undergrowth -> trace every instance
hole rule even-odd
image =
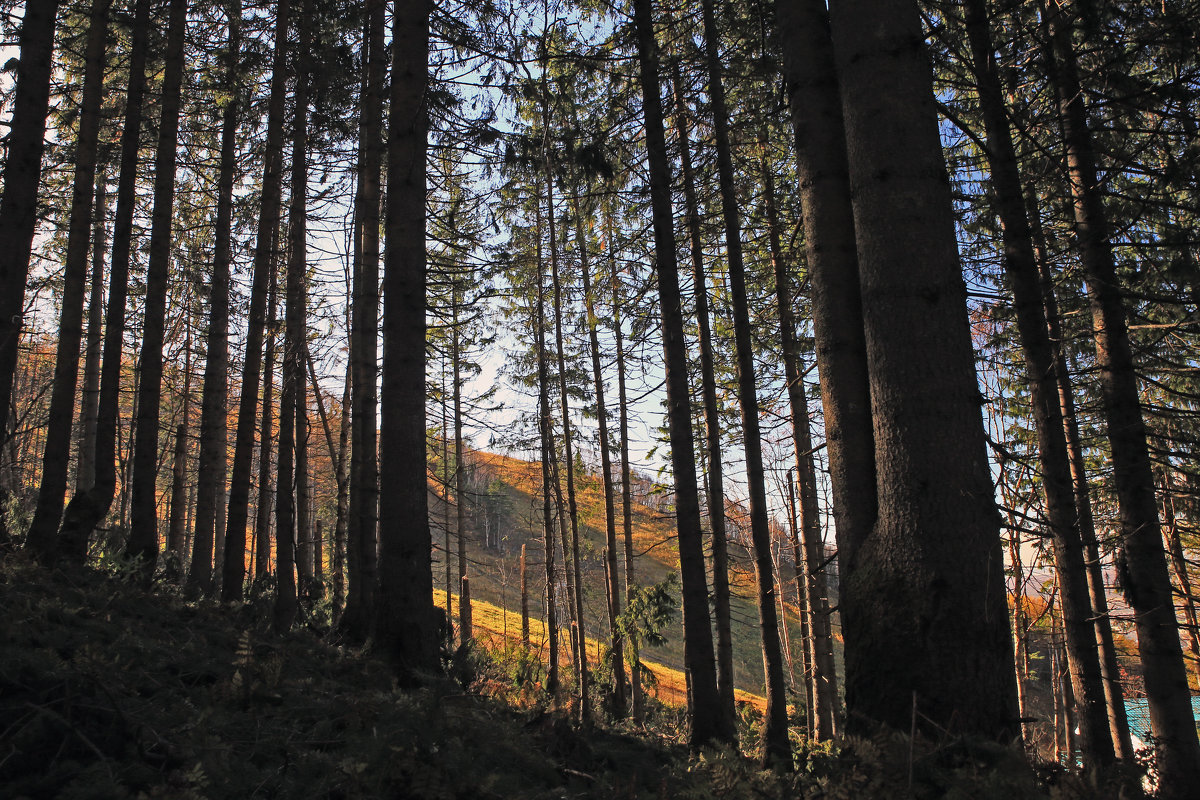
[[[517,647],[495,652],[465,648],[448,657],[446,677],[432,678],[420,691],[398,690],[386,666],[368,653],[335,646],[316,634],[329,626],[324,609],[314,609],[308,626],[281,638],[268,631],[265,592],[236,607],[186,599],[173,587],[140,588],[136,571],[119,567],[49,573],[13,556],[0,564],[0,797],[117,800],[125,798],[419,798],[426,800],[469,798],[603,798],[607,800],[689,798],[1005,798],[1074,799],[1120,797],[1128,776],[1082,776],[1031,769],[1011,750],[961,740],[914,743],[898,734],[820,744],[796,739],[796,770],[784,776],[760,770],[752,754],[717,748],[690,758],[683,744],[686,728],[682,710],[650,702],[643,723],[603,723],[605,698],[595,691],[594,723],[580,727],[576,709],[551,709],[544,691],[544,666]],[[752,752],[754,710],[743,708],[740,726]]]

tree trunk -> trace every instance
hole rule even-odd
[[[158,143],[154,172],[154,206],[151,219],[141,353],[139,358],[140,378],[134,443],[130,503],[131,522],[126,551],[127,558],[140,559],[142,573],[148,579],[153,572],[159,556],[157,500],[158,457],[165,318],[170,266],[177,155],[187,13],[187,0],[171,0],[168,9],[168,24]]]
[[[461,365],[458,288],[456,283],[452,290],[452,332],[451,354],[453,374],[453,414],[455,458],[455,477],[454,484],[456,515],[457,553],[460,599],[459,619],[460,641],[464,644],[473,639],[472,610],[467,564],[466,529],[464,450],[461,398]]]
[[[385,256],[381,452],[413,456],[382,461],[380,472],[380,530],[379,587],[375,629],[380,648],[404,677],[438,669],[438,642],[430,559],[432,542],[428,521],[425,453],[426,441],[425,410],[426,283],[425,219],[428,112],[427,98],[430,1],[425,0],[394,16],[392,45],[393,60],[388,147],[387,247]]]
[[[712,534],[713,606],[716,630],[717,684],[723,725],[729,730],[736,730],[735,703],[735,678],[733,664],[727,532],[726,528],[723,457],[721,449],[721,423],[716,391],[715,371],[701,233],[701,223],[692,164],[686,107],[678,61],[673,63],[676,125],[680,144],[681,173],[691,256],[701,372],[701,381],[705,426],[705,446],[702,452],[707,458],[707,503]]]
[[[1200,628],[1194,595],[1187,569],[1188,563],[1184,553],[1179,529],[1175,515],[1173,493],[1175,489],[1172,473],[1167,471],[1165,493],[1163,502],[1166,542],[1179,592],[1183,602],[1183,610],[1186,623],[1185,629],[1194,662],[1193,668],[1197,671],[1197,677],[1200,681]]]
[[[96,190],[92,239],[92,260],[88,309],[88,323],[85,350],[85,361],[81,408],[81,426],[78,441],[78,457],[76,467],[76,493],[89,493],[95,484],[96,468],[96,446],[103,333],[104,301],[104,280],[106,245],[107,177],[102,168],[96,178]]]
[[[809,734],[820,740],[833,738],[837,703],[837,679],[834,661],[832,628],[826,581],[824,547],[818,504],[815,457],[808,416],[808,404],[797,347],[792,292],[783,258],[775,200],[773,173],[767,161],[764,136],[763,167],[763,183],[769,247],[773,266],[781,334],[780,340],[792,420],[793,436],[800,496],[799,535],[804,557],[795,561],[797,569],[804,568],[799,588],[802,595],[802,605],[808,609],[811,638],[806,641],[806,654],[811,661],[813,672],[806,678],[812,682],[815,727]]]
[[[284,105],[287,89],[288,28],[291,11],[291,0],[276,0],[274,49],[268,106],[264,170],[247,322],[246,347],[242,373],[234,456],[231,468],[221,599],[226,602],[242,600],[244,589],[246,536],[259,386],[264,379],[262,367],[264,330],[269,278],[277,258],[282,197],[282,156],[284,140]],[[265,569],[263,548],[258,548],[256,558],[256,578],[261,565]],[[264,496],[270,498],[260,481],[260,523]],[[266,526],[256,529],[256,537],[260,542],[267,533]],[[263,438],[269,442],[268,426],[264,426]]]
[[[984,0],[967,0],[965,11],[974,75],[987,136],[987,155],[1003,237],[1005,269],[1011,281],[1018,332],[1025,361],[1041,467],[1041,481],[1059,581],[1066,657],[1075,698],[1080,702],[1080,743],[1085,764],[1102,766],[1114,760],[1114,745],[1108,729],[1108,712],[1102,682],[1076,506],[1058,396],[1058,379],[1042,301],[1039,275],[1002,88],[990,36]]]
[[[42,470],[42,479],[35,511],[27,539],[27,547],[42,561],[47,563],[59,560],[58,536],[67,486],[82,334],[83,312],[94,195],[109,9],[112,0],[93,0],[90,13],[78,130],[75,145],[75,165],[63,278],[64,284],[59,331]],[[5,198],[9,191],[20,193],[20,187],[6,185]],[[4,358],[5,343],[0,343],[0,361]],[[10,163],[15,154],[9,145]],[[2,327],[12,326],[7,320]],[[11,335],[18,335],[15,326]],[[0,327],[0,337],[6,335]]]
[[[350,356],[352,372],[350,469],[349,474],[349,506],[347,524],[347,602],[341,625],[352,641],[365,641],[373,617],[377,578],[377,546],[379,502],[379,477],[377,455],[377,380],[378,358],[380,177],[383,155],[382,113],[385,90],[385,0],[369,0],[364,34],[367,69],[362,89],[359,180],[356,203],[358,245],[353,264],[353,300],[350,343]]]
[[[596,408],[600,449],[605,519],[605,534],[606,592],[608,601],[611,659],[611,668],[613,673],[612,708],[616,718],[624,717],[626,706],[626,692],[623,642],[618,630],[617,619],[621,612],[618,579],[614,491],[603,372],[601,366],[601,354],[598,338],[598,322],[591,280],[588,247],[578,196],[574,198],[577,242],[586,313],[594,390],[596,394]]]
[[[116,495],[118,414],[128,281],[136,192],[150,10],[150,0],[137,0],[133,24],[128,85],[124,123],[121,139],[121,159],[115,216],[109,295],[105,316],[104,354],[101,372],[95,447],[96,470],[94,484],[89,491],[76,493],[64,512],[59,545],[65,557],[78,561],[85,559],[89,537],[107,514]]]
[[[721,203],[723,216],[730,291],[733,314],[739,400],[746,458],[745,466],[750,509],[751,540],[753,544],[761,643],[767,696],[763,735],[765,764],[790,771],[792,761],[788,730],[786,686],[783,671],[778,617],[759,423],[759,408],[755,378],[753,347],[741,238],[741,221],[734,181],[732,151],[729,139],[729,123],[722,78],[718,36],[712,0],[702,0],[705,47],[716,144]]]
[[[631,472],[629,456],[628,407],[625,377],[625,364],[623,334],[621,315],[622,301],[611,206],[606,206],[605,218],[609,257],[612,294],[612,317],[616,351],[618,394],[618,439],[621,464],[622,520],[626,602],[631,603],[637,586],[635,576],[633,555],[632,522]],[[643,718],[643,695],[637,642],[631,638],[629,656],[630,668],[631,714],[634,721],[640,723]]]
[[[20,35],[20,55],[11,120],[6,138],[7,152],[3,174],[4,191],[0,197],[0,432],[7,432],[25,300],[25,292],[37,219],[36,214],[49,100],[55,27],[60,0],[26,2]],[[0,539],[5,538],[4,520],[0,517]]]
[[[1103,410],[1110,442],[1124,556],[1123,589],[1133,611],[1153,732],[1160,782],[1159,796],[1165,799],[1189,796],[1200,783],[1200,749],[1171,594],[1136,375],[1119,282],[1117,278],[1097,176],[1096,160],[1074,61],[1069,28],[1056,9],[1046,14],[1052,45],[1047,51],[1050,79],[1057,89],[1075,217],[1075,231],[1091,309]]]
[[[870,719],[904,731],[911,726],[915,701],[923,728],[1011,740],[1017,733],[1015,691],[998,523],[989,468],[951,200],[917,3],[848,0],[833,7],[831,20],[844,112],[874,427],[878,518],[867,539],[857,545],[841,584],[846,657],[846,697],[853,728]]]
[[[262,402],[260,428],[258,490],[255,527],[255,559],[254,581],[273,573],[271,562],[271,523],[273,490],[272,485],[272,432],[275,415],[274,392],[278,289],[277,265],[273,261],[269,268],[269,284],[267,304],[267,329],[262,370]],[[230,540],[227,546],[231,546],[234,542]]]
[[[685,675],[688,681],[689,743],[694,751],[716,740],[731,740],[735,732],[729,731],[721,714],[718,695],[696,475],[681,297],[679,286],[671,197],[670,163],[667,155],[659,81],[659,57],[653,29],[652,0],[634,0],[633,6],[649,166],[650,189],[662,331],[672,470],[674,481],[682,594]]]
[[[784,70],[792,115],[812,306],[816,358],[819,371],[842,591],[856,568],[855,552],[871,531],[877,515],[875,457],[858,262],[841,103],[825,4],[817,0],[776,0],[776,10],[782,35]],[[838,603],[846,645],[850,645],[857,623],[854,607]],[[869,661],[847,661],[847,682],[855,678],[857,669],[871,669]]]
[[[167,540],[167,550],[173,552],[176,563],[171,569],[179,571],[170,577],[175,582],[183,577],[183,562],[186,551],[187,509],[187,442],[190,412],[191,370],[191,315],[189,307],[185,312],[184,373],[181,414],[176,427],[176,437],[173,455],[171,488]],[[182,305],[190,306],[186,287]]]
[[[808,597],[807,561],[800,541],[795,489],[792,472],[789,468],[787,475],[788,507],[790,533],[792,544],[798,607],[803,641],[802,652],[805,701],[806,725],[809,736],[815,739],[818,728],[818,718],[816,710],[816,683],[814,679],[814,662],[815,651],[812,647],[812,640],[810,623],[811,613]]]
[[[240,57],[242,0],[229,0],[226,7],[228,31],[225,72],[230,95],[223,110],[220,163],[217,181],[217,209],[213,263],[210,281],[210,303],[204,381],[201,404],[200,443],[197,471],[197,497],[192,560],[188,578],[189,586],[207,595],[212,592],[212,552],[214,547],[219,493],[224,490],[227,466],[228,388],[229,355],[228,350],[232,252],[233,187],[237,171],[237,133],[240,109]]]

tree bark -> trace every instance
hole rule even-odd
[[[229,0],[226,7],[228,32],[225,73],[230,94],[222,113],[221,153],[217,184],[217,214],[215,224],[215,242],[210,288],[210,303],[204,381],[202,393],[197,474],[197,497],[192,560],[188,577],[189,586],[204,594],[212,593],[212,557],[218,508],[218,493],[224,490],[227,465],[228,414],[229,318],[231,282],[233,187],[237,171],[237,134],[240,110],[240,61],[242,0]]]
[[[89,491],[76,493],[65,510],[60,535],[60,546],[65,557],[78,561],[85,559],[90,535],[108,513],[116,494],[118,417],[123,345],[138,171],[151,0],[138,0],[134,11],[127,96],[121,142],[121,157],[116,204],[108,301],[105,313],[104,349],[97,414],[95,454],[95,482]]]
[[[689,744],[694,751],[717,740],[731,741],[734,732],[727,730],[719,706],[696,475],[681,298],[679,287],[671,197],[670,163],[667,155],[659,81],[659,56],[653,28],[652,0],[634,0],[633,6],[649,166],[651,202],[664,352],[664,368],[667,391],[668,421],[681,572],[685,674],[688,680]]]
[[[75,142],[73,187],[68,226],[67,249],[63,273],[64,284],[55,365],[42,466],[42,479],[36,507],[27,538],[27,546],[42,562],[51,563],[59,558],[58,536],[69,475],[70,452],[82,336],[83,314],[96,175],[97,153],[110,0],[93,0],[90,10],[78,131]],[[0,342],[0,360],[5,356]],[[10,145],[9,158],[14,157]]]
[[[0,197],[0,432],[7,432],[25,300],[25,292],[37,220],[36,214],[49,101],[55,26],[60,0],[26,2],[20,35],[20,56],[3,175],[4,192]],[[0,518],[0,538],[5,538],[4,520]]]
[[[148,255],[138,402],[134,440],[130,503],[130,531],[125,553],[128,558],[140,560],[142,573],[148,579],[153,572],[159,556],[157,500],[158,458],[165,319],[171,252],[177,156],[187,14],[187,0],[171,0],[168,9],[167,47],[165,59],[158,146],[154,171],[154,199]]]
[[[282,198],[282,156],[284,140],[284,105],[287,88],[288,27],[291,14],[291,0],[276,0],[274,50],[268,106],[264,170],[247,323],[246,346],[235,436],[235,450],[230,475],[221,599],[226,602],[241,600],[244,593],[246,536],[259,387],[262,380],[263,343],[269,278],[277,257]],[[256,558],[256,578],[264,553],[259,547]],[[260,508],[264,503],[262,497],[269,497],[260,482]],[[267,530],[260,528],[255,535],[261,540]],[[265,425],[263,435],[269,441]]]
[[[1051,42],[1047,50],[1047,67],[1058,94],[1075,219],[1075,231],[1093,319],[1094,342],[1104,416],[1109,437],[1124,556],[1123,589],[1133,612],[1153,732],[1159,779],[1159,796],[1165,799],[1189,796],[1200,783],[1200,748],[1172,599],[1132,349],[1097,176],[1096,160],[1074,61],[1070,28],[1057,9],[1043,9]]]
[[[735,705],[735,682],[731,622],[728,551],[725,506],[723,457],[721,449],[721,420],[716,391],[715,370],[701,231],[701,222],[692,164],[686,106],[678,61],[672,64],[682,182],[693,275],[693,291],[697,322],[705,428],[705,445],[702,455],[707,455],[707,502],[712,539],[713,589],[713,607],[716,631],[717,683],[723,725],[729,730],[736,730]]]
[[[425,457],[426,438],[425,415],[426,275],[425,233],[426,159],[429,109],[427,104],[430,1],[421,0],[394,17],[392,42],[393,60],[388,147],[388,175],[387,240],[384,281],[384,352],[382,381],[380,451],[410,456],[385,460],[380,465],[380,541],[378,605],[375,620],[376,641],[404,678],[438,669],[437,614],[433,604]]]
[[[454,484],[456,515],[457,552],[460,599],[459,619],[460,639],[464,644],[473,638],[472,609],[467,564],[466,529],[464,450],[461,395],[461,364],[458,287],[456,282],[452,291],[452,333],[451,354],[453,374],[453,413],[455,460],[455,475]]]
[[[104,316],[104,280],[106,248],[107,178],[101,166],[96,178],[96,190],[92,239],[92,259],[89,292],[84,376],[81,394],[81,422],[78,444],[75,493],[89,492],[95,484],[96,466],[96,446]]]
[[[1059,381],[1041,295],[1041,286],[1016,156],[983,0],[967,0],[965,7],[967,33],[972,55],[972,66],[986,131],[987,157],[1002,230],[1005,269],[1011,281],[1018,333],[1024,358],[1035,425],[1047,519],[1053,541],[1056,570],[1058,575],[1066,657],[1074,696],[1080,704],[1080,743],[1085,764],[1102,766],[1112,762],[1115,755],[1108,720],[1082,546],[1058,392]]]
[[[383,157],[383,110],[386,68],[384,0],[369,0],[364,34],[367,69],[362,89],[359,180],[356,203],[358,245],[353,265],[353,302],[350,339],[352,376],[349,505],[347,524],[347,603],[341,626],[353,641],[365,640],[373,617],[377,578],[377,545],[379,502],[379,477],[377,455],[377,399],[380,227],[380,176]]]
[[[851,193],[854,214],[874,433],[878,520],[852,554],[853,570],[843,576],[841,594],[847,662],[846,698],[853,730],[869,719],[904,731],[911,726],[914,702],[926,729],[1011,740],[1017,733],[1015,691],[997,513],[993,496],[952,206],[917,3],[849,0],[833,6],[831,21],[844,113]]]
[[[266,339],[262,369],[262,398],[259,451],[258,500],[256,509],[254,575],[255,581],[273,573],[271,558],[271,521],[274,492],[272,488],[272,433],[275,415],[274,389],[278,293],[277,265],[273,262],[269,267],[269,285],[267,303]]]

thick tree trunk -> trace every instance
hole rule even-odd
[[[712,539],[713,589],[713,607],[716,631],[717,682],[723,726],[735,731],[735,678],[733,665],[727,532],[726,528],[723,457],[721,449],[721,422],[716,390],[715,371],[699,207],[692,164],[686,105],[678,61],[673,64],[676,124],[680,146],[681,173],[691,256],[701,372],[701,384],[705,425],[705,446],[702,454],[707,456],[707,502]]]
[[[1057,88],[1075,216],[1075,231],[1091,309],[1103,410],[1110,444],[1124,555],[1124,591],[1134,616],[1153,733],[1160,782],[1159,795],[1163,799],[1189,797],[1200,783],[1200,748],[1171,594],[1136,375],[1120,285],[1117,278],[1097,176],[1096,160],[1072,51],[1070,28],[1057,10],[1052,8],[1046,16],[1052,43],[1046,55],[1052,84]]]
[[[369,0],[364,34],[367,69],[362,89],[359,181],[356,200],[356,237],[358,242],[353,265],[353,298],[350,345],[352,375],[349,504],[347,523],[347,600],[341,626],[351,640],[360,641],[367,637],[373,616],[378,567],[377,556],[379,497],[379,477],[377,455],[377,380],[378,358],[380,178],[383,155],[383,130],[382,113],[385,91],[385,0]]]
[[[4,163],[3,182],[4,190],[0,197],[0,433],[9,431],[9,416],[25,302],[25,292],[37,219],[36,214],[49,100],[56,15],[60,5],[59,0],[31,0],[26,3],[20,34],[20,55],[10,127],[6,137],[7,157]],[[5,538],[4,521],[0,517],[0,539]]]
[[[91,534],[108,513],[116,494],[118,416],[128,279],[136,198],[141,127],[146,79],[145,74],[151,0],[138,0],[133,23],[129,74],[124,123],[121,138],[121,158],[115,215],[108,302],[105,312],[104,352],[101,373],[97,418],[95,454],[96,463],[94,484],[88,492],[77,492],[66,508],[60,533],[60,547],[65,557],[79,561],[85,558]]]
[[[1080,741],[1085,764],[1102,766],[1114,760],[1114,748],[1108,725],[1108,712],[1102,679],[1076,506],[1058,396],[1059,381],[1041,295],[1040,278],[1025,207],[1019,171],[989,30],[984,0],[967,0],[965,11],[974,75],[987,136],[987,157],[1002,229],[1005,269],[1011,280],[1018,333],[1025,361],[1038,444],[1043,491],[1059,582],[1066,657],[1075,698],[1080,702]]]
[[[926,730],[959,732],[1008,740],[1017,734],[1015,690],[1005,599],[1003,563],[966,307],[966,294],[956,247],[953,212],[917,3],[848,0],[833,6],[831,22],[843,103],[874,427],[878,520],[852,555],[853,570],[843,576],[841,596],[846,647],[846,699],[853,724],[870,719],[904,731],[912,725],[914,703]]]
[[[221,599],[226,602],[241,600],[244,591],[246,537],[259,388],[262,379],[263,342],[269,278],[277,258],[282,196],[282,156],[284,140],[284,105],[287,89],[288,30],[291,13],[291,0],[276,0],[274,50],[268,106],[264,170],[247,322],[246,347],[243,364],[233,462],[231,467]],[[261,565],[265,570],[264,553],[260,547],[256,555],[256,578]],[[260,482],[260,509],[269,496]],[[256,530],[256,537],[261,541],[267,530],[263,527]],[[269,441],[266,425],[262,436]]]
[[[231,92],[222,113],[221,155],[217,183],[217,209],[213,263],[210,281],[210,303],[199,437],[200,443],[197,471],[197,497],[192,559],[187,583],[197,591],[208,594],[212,591],[212,551],[214,547],[219,493],[224,490],[227,465],[228,380],[229,360],[228,347],[232,252],[233,187],[237,171],[237,133],[240,109],[239,65],[240,61],[242,0],[229,0],[227,7],[228,41],[226,55],[226,82]]]
[[[93,0],[89,20],[79,121],[74,157],[75,165],[63,277],[64,284],[55,365],[42,466],[42,479],[35,511],[27,539],[27,546],[42,562],[53,562],[59,558],[58,536],[69,475],[70,451],[82,336],[83,311],[91,230],[101,106],[110,0]],[[5,347],[0,342],[0,360]],[[9,158],[14,157],[10,145]]]
[[[804,569],[800,586],[802,605],[809,610],[810,638],[805,642],[806,654],[812,665],[812,674],[805,677],[812,683],[815,729],[810,732],[816,739],[829,739],[834,735],[835,713],[837,706],[837,680],[833,654],[833,640],[826,581],[824,548],[818,504],[815,457],[808,416],[808,404],[797,347],[792,292],[784,263],[775,202],[774,180],[763,143],[763,184],[769,248],[773,266],[781,334],[780,340],[792,420],[793,438],[800,497],[798,529],[804,558],[795,561],[797,569]]]
[[[652,0],[634,0],[633,6],[648,154],[652,213],[664,352],[664,368],[667,391],[668,421],[675,499],[682,592],[685,673],[688,679],[689,745],[695,750],[716,740],[731,740],[735,732],[729,731],[721,714],[718,695],[696,475],[681,298],[673,226],[670,165],[667,154],[659,82],[659,56],[653,28]]]
[[[128,558],[140,559],[142,572],[148,580],[159,556],[157,498],[158,458],[165,317],[171,256],[172,232],[187,9],[187,0],[171,0],[168,9],[168,22],[158,146],[154,171],[154,205],[151,220],[141,354],[139,359],[140,379],[133,454],[129,538],[125,551]]]
[[[850,192],[842,110],[825,5],[819,0],[776,0],[783,47],[784,67],[795,135],[798,180],[802,205],[817,364],[819,372],[842,588],[856,570],[855,552],[870,532],[877,515],[875,457],[858,262]],[[857,623],[854,605],[838,604],[846,645],[850,648]],[[858,669],[870,669],[869,662],[851,660],[847,665],[847,682],[853,679]]]
[[[429,21],[431,2],[421,0],[394,17],[392,45],[393,57],[388,154],[387,250],[385,256],[381,452],[411,455],[383,461],[380,466],[380,529],[379,587],[375,629],[379,646],[404,677],[438,669],[438,642],[430,559],[432,542],[428,521],[425,453],[426,441],[425,408],[426,284],[425,226]]]

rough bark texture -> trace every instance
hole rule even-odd
[[[874,426],[878,520],[852,555],[853,570],[843,576],[841,600],[846,644],[846,695],[852,726],[866,719],[904,730],[912,724],[914,706],[930,731],[948,730],[1002,739],[1015,737],[1017,721],[998,517],[993,500],[962,276],[958,259],[952,206],[917,3],[880,0],[847,0],[832,7],[831,23],[843,104]]]
[[[669,431],[681,573],[685,673],[688,677],[689,743],[693,749],[729,737],[721,718],[718,695],[696,475],[683,322],[673,226],[670,163],[667,155],[659,81],[659,57],[654,36],[652,0],[634,0],[633,6],[648,154],[651,202],[662,331]]]
[[[1174,609],[1157,508],[1152,471],[1121,290],[1116,274],[1097,174],[1096,159],[1075,66],[1069,25],[1055,9],[1046,15],[1053,44],[1047,54],[1050,77],[1057,90],[1065,142],[1068,173],[1074,206],[1076,236],[1092,314],[1095,350],[1103,409],[1110,444],[1125,563],[1123,588],[1134,617],[1155,745],[1161,799],[1189,797],[1200,783],[1200,749]]]
[[[278,0],[275,12],[274,50],[268,107],[264,170],[254,256],[245,350],[242,371],[234,454],[230,475],[221,597],[225,602],[240,600],[244,593],[246,537],[259,389],[263,377],[262,366],[264,331],[269,279],[277,253],[282,197],[282,161],[287,70],[288,30],[291,13],[291,0]],[[259,550],[256,557],[256,577],[264,554]],[[263,503],[263,488],[260,484],[260,507]],[[266,532],[256,528],[258,538]]]
[[[432,544],[427,512],[425,399],[426,293],[425,217],[428,114],[427,95],[430,2],[418,0],[393,19],[393,60],[388,147],[387,243],[384,280],[384,352],[382,381],[380,451],[407,456],[390,458],[380,464],[380,579],[375,627],[379,647],[404,677],[438,669],[438,640],[430,557]]]
[[[107,247],[107,178],[101,165],[97,178],[92,239],[92,259],[89,292],[84,374],[81,392],[81,422],[78,444],[75,492],[89,492],[95,484],[96,464],[96,443],[99,408],[100,378],[103,338],[105,258]]]
[[[215,225],[215,243],[210,281],[210,303],[199,437],[200,443],[197,471],[197,496],[193,543],[193,557],[188,577],[188,583],[195,591],[211,593],[212,573],[211,554],[214,546],[219,494],[224,489],[227,464],[228,378],[229,361],[228,352],[232,249],[233,186],[237,170],[237,132],[240,108],[239,63],[241,39],[242,0],[232,0],[227,4],[228,34],[225,71],[230,94],[222,115],[221,153],[217,185],[217,213]]]
[[[259,451],[258,492],[255,523],[254,562],[254,581],[273,573],[271,554],[271,522],[273,506],[272,472],[272,440],[275,415],[275,402],[274,398],[275,376],[278,279],[276,267],[273,262],[270,268],[267,310],[266,338],[262,367],[262,398]]]
[[[69,216],[59,332],[42,464],[42,478],[36,507],[26,544],[42,562],[54,562],[58,556],[58,534],[69,476],[71,441],[81,349],[84,302],[91,231],[104,67],[110,0],[92,0],[84,63],[84,72],[78,130],[75,141],[73,188]]]
[[[1025,207],[1023,191],[983,0],[967,0],[965,5],[967,30],[976,85],[985,125],[988,160],[997,213],[1001,221],[1005,269],[1011,283],[1018,333],[1024,358],[1037,437],[1046,514],[1053,542],[1063,621],[1066,659],[1075,698],[1080,704],[1080,739],[1083,756],[1087,764],[1104,765],[1114,760],[1114,745],[1108,729],[1108,711],[1102,682],[1084,558],[1058,392],[1059,379],[1043,306],[1039,273]]]
[[[125,317],[138,174],[138,157],[146,80],[145,74],[151,0],[138,0],[134,16],[124,123],[121,138],[121,158],[115,214],[109,294],[105,317],[104,349],[98,405],[95,453],[96,464],[94,484],[89,491],[76,493],[66,508],[60,533],[60,546],[67,557],[81,561],[85,557],[90,536],[107,514],[115,498],[117,471],[116,461],[119,402]]]
[[[126,550],[127,557],[141,560],[143,573],[148,577],[153,572],[158,556],[157,478],[165,318],[171,252],[177,154],[184,59],[184,41],[187,13],[187,0],[171,0],[168,12],[167,38],[158,143],[154,172],[154,206],[152,210],[143,323],[138,403],[135,425],[130,503],[130,530]]]

